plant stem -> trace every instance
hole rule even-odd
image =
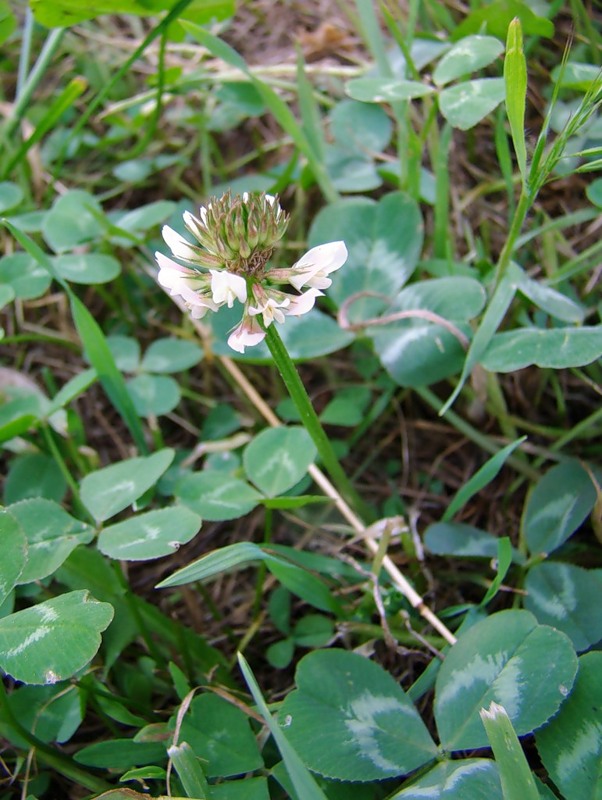
[[[315,444],[324,467],[343,496],[360,514],[369,520],[374,518],[373,512],[359,496],[339,461],[331,444],[320,422],[294,364],[274,325],[267,327],[266,336],[266,342],[287,389],[300,415],[303,424]]]
[[[512,258],[516,244],[518,238],[532,201],[532,193],[521,189],[519,200],[513,216],[511,227],[498,261],[496,268],[495,279],[493,287],[495,289],[505,275]]]

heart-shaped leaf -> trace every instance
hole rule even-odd
[[[25,534],[18,521],[8,510],[1,510],[0,515],[0,540],[2,544],[2,558],[0,558],[0,606],[18,582],[26,563],[27,557],[27,540]]]
[[[570,691],[577,669],[577,658],[569,638],[553,628],[538,624],[534,616],[526,611],[507,610],[497,613],[472,626],[450,650],[437,676],[434,710],[442,745],[451,751],[488,747],[488,741],[479,713],[480,709],[489,707],[492,700],[504,706],[518,735],[524,735],[541,726],[554,715]]]
[[[53,501],[41,498],[33,498],[10,505],[10,512],[20,525],[27,539],[28,545],[27,562],[17,583],[23,584],[42,579],[54,573],[78,545],[88,543],[93,539],[94,533],[92,527],[69,515],[63,508]]]
[[[598,800],[602,783],[602,727],[599,710],[602,706],[602,652],[590,652],[580,657],[578,674],[572,691],[555,718],[536,735],[537,747],[544,765],[553,781],[567,800]]]
[[[525,584],[526,595],[523,606],[535,615],[539,622],[554,626],[570,637],[577,651],[582,651],[602,640],[602,614],[600,614],[600,599],[602,595],[602,571],[587,570],[568,563],[547,562],[538,564],[529,570]]]
[[[497,766],[493,760],[478,758],[469,758],[456,761],[445,761],[437,765],[420,777],[407,788],[391,796],[390,800],[460,800],[504,800]]]
[[[503,45],[497,38],[490,36],[475,35],[465,37],[453,45],[451,49],[444,55],[437,65],[433,73],[433,81],[438,86],[442,86],[456,79],[476,71],[492,63],[505,50]]]
[[[505,99],[505,84],[503,78],[483,78],[457,84],[442,91],[439,99],[441,112],[447,121],[454,127],[463,130],[467,130],[473,127],[496,108]]]
[[[174,457],[174,450],[167,448],[149,456],[127,459],[89,474],[82,479],[80,489],[81,499],[96,520],[103,521],[113,516],[133,503],[155,484],[171,463]]]
[[[602,356],[602,325],[570,328],[550,329],[527,328],[499,333],[494,336],[480,361],[486,369],[495,372],[508,372],[515,371],[534,364],[542,368],[560,369],[583,366],[593,362]]]
[[[275,497],[282,494],[299,482],[316,456],[317,450],[311,438],[305,429],[300,427],[267,428],[254,438],[245,449],[243,455],[243,465],[249,479],[268,497]]]
[[[416,709],[395,680],[376,664],[358,654],[336,649],[312,652],[299,662],[296,674],[297,689],[287,696],[279,711],[279,721],[292,745],[310,769],[323,775],[341,780],[363,782],[393,777],[413,770],[435,757],[437,749]]]
[[[98,540],[98,548],[106,555],[115,559],[130,561],[143,561],[163,557],[176,551],[180,545],[191,540],[201,527],[201,518],[196,514],[185,507],[179,506],[139,514],[125,521],[117,523],[102,530]]]
[[[0,665],[4,671],[18,681],[34,684],[50,684],[67,679],[88,664],[98,650],[101,640],[100,633],[106,629],[113,617],[113,609],[111,605],[97,601],[86,591],[73,591],[0,619]]]
[[[239,479],[218,471],[208,470],[187,475],[177,483],[175,490],[176,497],[185,505],[198,514],[204,519],[213,521],[234,519],[243,516],[251,511],[260,501],[261,495],[247,483]]]

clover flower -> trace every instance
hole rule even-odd
[[[188,212],[184,213],[184,224],[197,242],[193,245],[169,226],[164,226],[162,235],[176,261],[160,253],[155,253],[159,267],[158,282],[172,294],[183,299],[193,318],[200,319],[209,311],[215,312],[225,305],[232,308],[237,301],[243,305],[242,319],[228,337],[228,345],[242,354],[247,346],[256,345],[264,339],[268,327],[275,321],[281,324],[288,315],[298,316],[312,310],[316,300],[332,282],[328,276],[343,265],[348,257],[344,242],[338,241],[320,245],[311,249],[290,268],[272,268],[269,263],[275,247],[284,234],[289,218],[280,206],[277,198],[268,194],[231,196],[229,192],[220,198],[214,198],[195,216]],[[290,284],[292,292],[285,291],[286,284]]]

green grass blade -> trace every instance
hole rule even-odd
[[[253,674],[246,660],[242,654],[238,652],[238,663],[259,711],[265,720],[279,750],[299,800],[328,800],[288,740],[283,731],[271,714]]]
[[[304,132],[315,156],[323,161],[324,157],[325,144],[318,107],[312,86],[306,75],[304,58],[300,49],[297,54],[297,89],[299,101],[299,106]]]
[[[168,750],[168,754],[181,782],[187,797],[197,800],[208,800],[210,791],[209,786],[201,767],[199,761],[191,747],[187,742],[183,742],[179,745],[173,745]]]
[[[527,178],[525,132],[524,127],[527,84],[527,72],[526,61],[523,48],[523,38],[520,20],[516,17],[510,24],[508,30],[504,63],[504,75],[506,95],[506,108],[519,170],[525,184]]]
[[[460,510],[471,498],[492,481],[494,480],[504,464],[506,460],[517,447],[525,441],[527,437],[523,436],[515,441],[510,443],[493,456],[461,487],[452,500],[442,517],[442,521],[448,521],[452,519],[456,512]]]
[[[89,311],[69,286],[55,271],[50,259],[31,238],[5,219],[1,221],[20,244],[61,286],[68,296],[75,325],[87,355],[107,395],[127,426],[140,453],[145,454],[149,453],[140,419],[136,412],[122,375],[116,366],[102,330]]]
[[[482,356],[502,321],[516,293],[516,282],[511,274],[512,270],[500,280],[470,345],[459,380],[452,394],[441,409],[439,415],[444,415],[458,396],[472,369]]]
[[[6,177],[25,157],[30,148],[39,142],[47,132],[52,130],[64,112],[68,110],[87,87],[87,83],[83,77],[76,77],[70,81],[57,98],[54,99],[33,132],[20,146],[17,151],[3,170],[2,177]]]
[[[480,715],[493,751],[500,775],[504,800],[540,800],[540,796],[530,769],[515,731],[504,707],[492,701],[488,709],[481,709]]]

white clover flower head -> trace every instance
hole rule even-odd
[[[277,197],[265,193],[236,196],[227,193],[220,198],[214,198],[199,210],[198,217],[186,211],[183,216],[184,225],[196,242],[191,243],[174,229],[164,225],[163,237],[176,261],[160,253],[155,253],[159,269],[157,280],[171,295],[183,298],[193,318],[200,319],[209,311],[216,311],[226,304],[230,309],[238,302],[243,305],[242,319],[229,336],[228,345],[239,352],[262,341],[268,328],[274,321],[282,325],[287,315],[298,316],[312,310],[316,300],[333,283],[329,275],[343,265],[347,258],[347,249],[343,241],[322,244],[311,249],[290,268],[274,268],[268,263],[288,224],[288,217],[281,207]],[[294,292],[283,291],[283,284],[290,284]]]

